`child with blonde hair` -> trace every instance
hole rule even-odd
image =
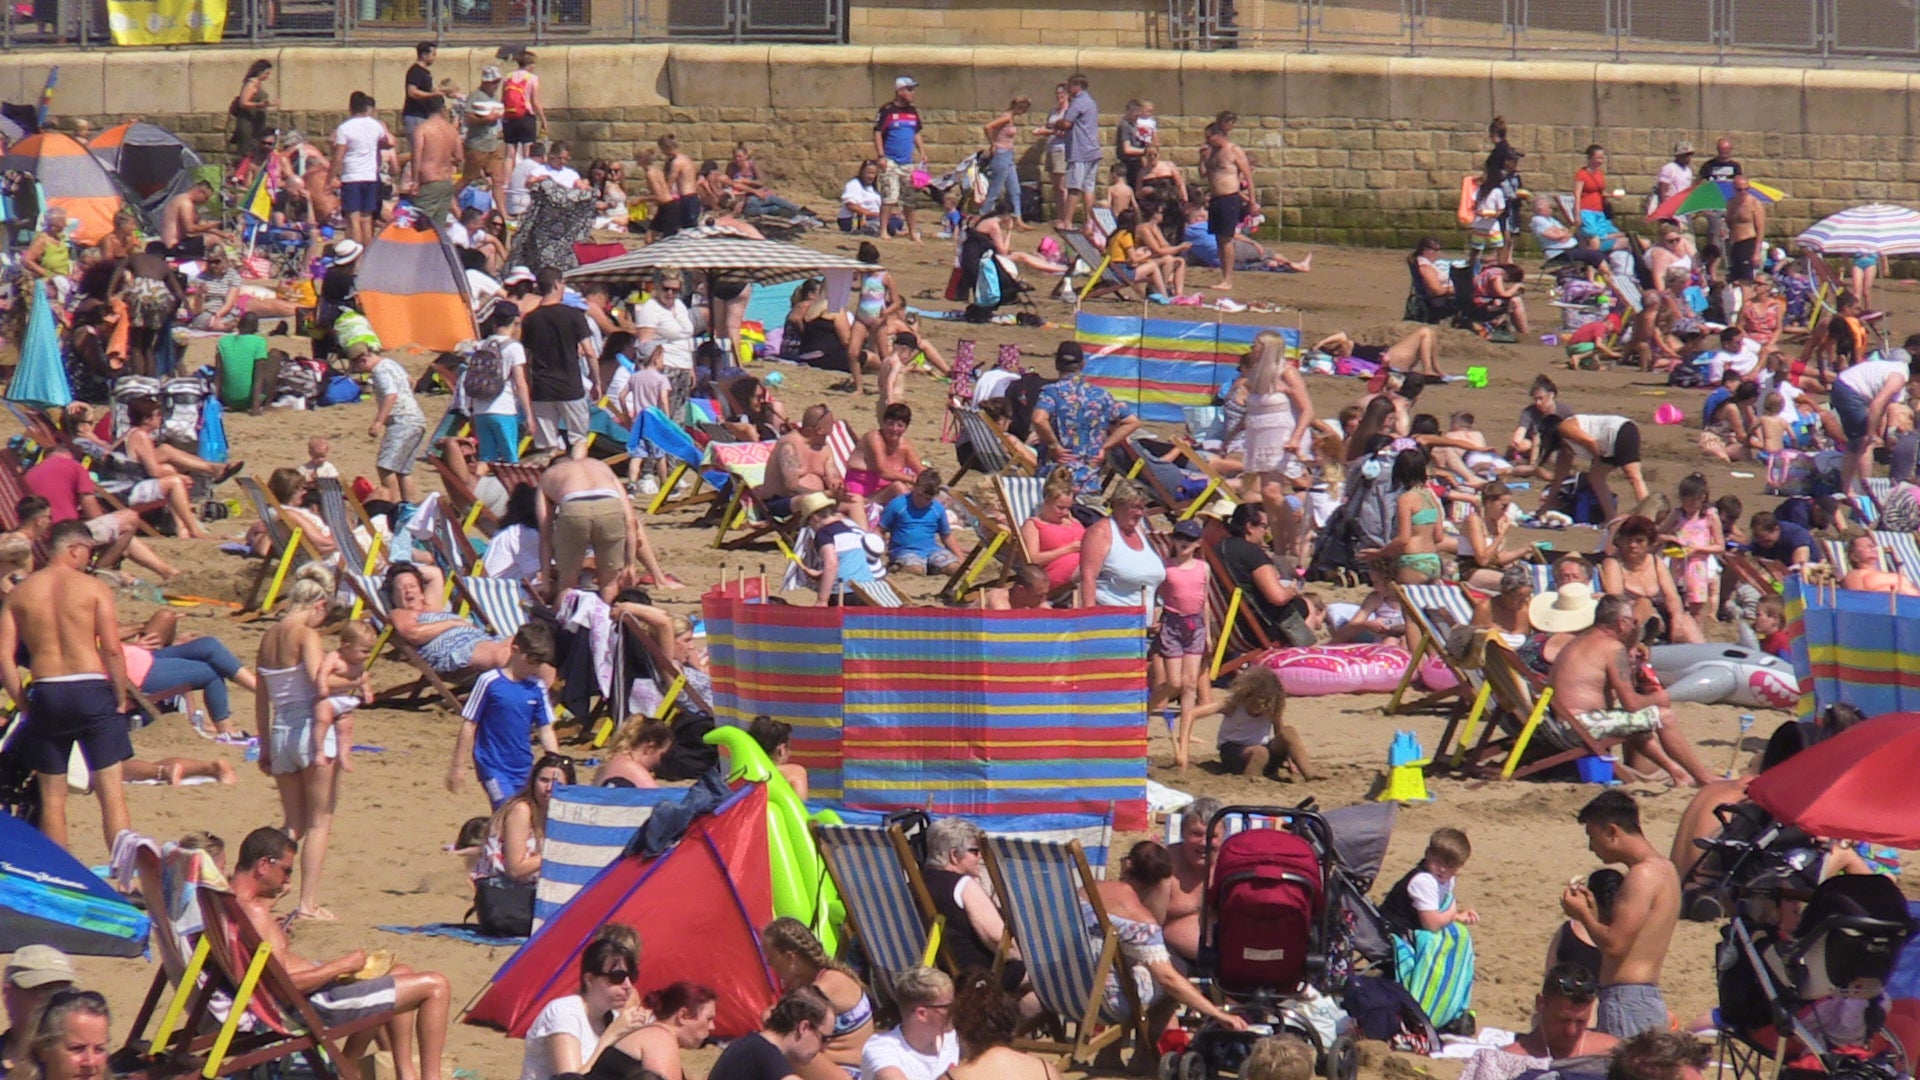
[[[367,667],[379,635],[366,620],[353,620],[338,628],[339,647],[326,655],[321,667],[321,686],[324,696],[315,704],[313,737],[317,759],[323,764],[327,763],[324,749],[329,732],[334,732],[341,771],[354,772],[350,754],[353,726],[350,716],[352,711],[373,698]]]

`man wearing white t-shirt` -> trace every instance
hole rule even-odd
[[[901,1015],[901,1026],[872,1035],[862,1048],[860,1080],[935,1080],[959,1060],[959,1048],[950,1017],[954,996],[953,982],[945,973],[931,968],[914,968],[895,978],[894,991]]]
[[[534,142],[514,166],[505,188],[505,213],[512,218],[525,213],[530,202],[529,185],[547,172],[547,152],[544,143]]]
[[[382,153],[396,145],[384,123],[372,115],[376,103],[373,97],[360,90],[350,94],[350,117],[336,128],[333,135],[332,179],[340,194],[342,211],[348,216],[350,237],[365,248],[373,240],[373,224],[381,210],[380,168]]]

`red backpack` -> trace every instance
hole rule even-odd
[[[1222,844],[1215,864],[1212,888],[1215,949],[1218,955],[1216,976],[1224,990],[1261,988],[1289,994],[1312,979],[1307,963],[1318,945],[1315,938],[1324,900],[1324,875],[1314,848],[1299,835],[1278,829],[1250,829],[1231,836]]]
[[[530,112],[529,103],[529,90],[533,77],[524,71],[516,71],[505,80],[502,90],[503,113],[506,118],[515,119],[526,116]]]

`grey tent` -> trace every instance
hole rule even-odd
[[[135,121],[121,124],[105,131],[90,141],[88,148],[125,191],[127,203],[141,213],[150,228],[158,226],[160,213],[168,201],[193,183],[193,171],[203,164],[198,154],[175,134],[151,123]]]

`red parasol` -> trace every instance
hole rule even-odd
[[[1747,796],[1777,819],[1817,835],[1887,845],[1905,849],[1920,849],[1920,801],[1913,798],[1911,785],[1920,773],[1920,713],[1899,713],[1877,717],[1803,751],[1752,781]]]

